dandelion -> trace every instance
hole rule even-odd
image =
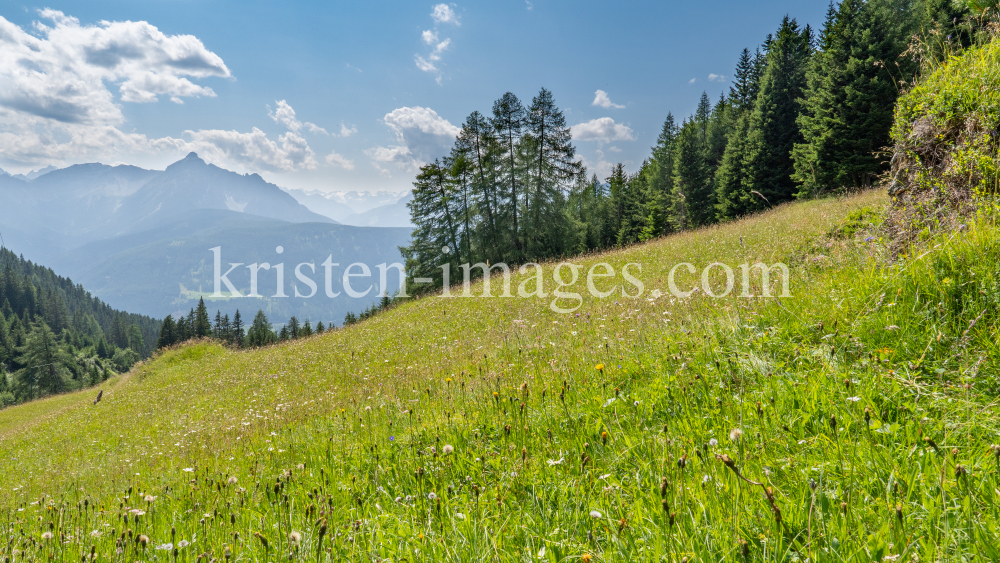
[[[714,438],[713,438],[709,440],[709,446],[714,447],[718,445],[718,440]]]
[[[194,471],[194,469],[189,467],[182,470],[185,472],[189,472],[189,473]]]
[[[47,531],[42,534],[42,539],[45,540],[49,540],[53,539],[54,535],[51,531]]]
[[[592,510],[589,514],[591,518],[598,519],[602,517],[602,513],[600,511],[596,510]]]
[[[428,499],[432,501],[436,500],[438,498],[436,494],[433,492],[432,492],[428,494]]]
[[[738,428],[733,428],[729,433],[729,439],[734,442],[738,442],[743,435],[743,431]]]
[[[453,453],[454,449],[452,445],[448,444],[446,444],[443,448],[442,450],[445,455],[449,455]]]
[[[588,553],[586,553],[581,556],[581,561],[584,563],[590,563],[592,556]]]
[[[604,366],[604,364],[602,363],[598,363],[595,367],[596,370],[599,371],[603,372]]]
[[[172,543],[164,543],[166,544],[162,544],[155,547],[156,550],[161,550],[168,551],[173,549],[173,547],[174,547]]]
[[[187,546],[191,544],[186,540],[181,540],[178,544],[178,548],[182,548],[181,549],[188,547]]]
[[[136,540],[138,544],[139,544],[144,548],[148,545],[149,541],[148,537],[144,535],[139,535]]]
[[[150,503],[154,502],[157,498],[156,496],[151,495],[147,495],[143,498],[145,502]]]
[[[233,485],[238,483],[238,479],[236,476],[232,476],[227,480],[228,484]]]
[[[296,531],[292,531],[289,535],[289,540],[293,543],[297,544],[301,542],[302,536],[300,532]]]

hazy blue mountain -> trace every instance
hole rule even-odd
[[[162,316],[188,312],[203,296],[212,311],[218,310],[232,315],[238,307],[245,317],[263,308],[274,322],[284,322],[291,315],[316,321],[341,323],[347,311],[361,311],[377,300],[378,291],[374,289],[363,298],[351,299],[342,290],[342,276],[345,268],[356,261],[367,264],[373,273],[370,281],[355,277],[354,288],[362,292],[367,285],[378,284],[377,264],[401,262],[398,247],[409,243],[410,229],[362,228],[324,223],[291,223],[224,210],[200,210],[181,221],[144,232],[88,243],[57,259],[56,263],[101,299],[132,312]],[[277,293],[277,278],[275,269],[259,271],[258,291],[262,298],[230,297],[225,285],[220,286],[227,298],[214,299],[214,256],[210,248],[221,247],[224,274],[232,263],[243,263],[227,276],[241,294],[249,295],[250,275],[245,265],[255,263],[284,264],[284,292],[288,298],[273,297]],[[307,266],[301,271],[318,285],[316,293],[312,298],[295,298],[294,287],[307,296],[311,290],[295,277],[295,267],[301,263],[315,264],[315,273]],[[323,262],[329,257],[341,266],[333,269],[332,287],[342,295],[331,299],[325,295]],[[398,289],[398,274],[392,269],[386,279],[390,294]],[[275,252],[277,245],[284,249],[280,255]]]
[[[349,225],[375,227],[389,227],[412,228],[413,226],[410,220],[410,212],[406,205],[413,200],[412,191],[396,203],[380,206],[361,213],[349,215],[340,219],[341,223]]]
[[[412,193],[403,194],[385,191],[375,192],[341,191],[325,192],[290,189],[286,191],[299,202],[315,212],[331,218],[343,224],[359,226],[368,226],[412,228],[408,208],[404,205],[412,199]]]
[[[40,169],[31,171],[26,174],[17,174],[11,175],[12,177],[24,180],[26,181],[33,180],[43,175],[52,171],[59,170],[55,167],[50,165]],[[4,172],[1,169],[0,172]]]
[[[378,299],[375,289],[362,299],[327,298],[323,289],[323,262],[329,256],[343,267],[354,262],[365,262],[377,281],[376,265],[402,261],[397,247],[408,244],[410,229],[361,228],[339,225],[334,219],[309,210],[291,195],[255,174],[238,174],[206,163],[194,153],[160,171],[123,165],[83,164],[47,172],[28,181],[0,173],[0,234],[6,247],[73,279],[116,308],[158,317],[190,309],[204,293],[213,293],[213,247],[222,246],[224,263],[284,262],[285,293],[294,296],[295,271],[298,263],[314,263],[317,274],[309,273],[319,286],[318,296],[312,299],[271,297],[222,299],[210,305],[232,314],[238,306],[248,319],[262,306],[279,323],[291,316],[340,323],[348,310],[358,312]],[[276,271],[262,270],[259,275],[259,294],[269,296],[276,295]],[[243,266],[229,276],[244,294],[249,287],[249,272]],[[274,250],[280,244],[286,250],[280,257]],[[388,283],[390,292],[399,284]],[[394,271],[389,279],[399,280]]]

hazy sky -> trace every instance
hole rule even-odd
[[[820,27],[829,0],[604,2],[600,1],[507,0],[487,3],[377,2],[275,2],[204,0],[52,1],[37,5],[4,0],[0,4],[0,167],[12,173],[83,162],[125,163],[159,169],[193,151],[214,164],[242,172],[257,172],[281,186],[329,190],[407,190],[419,164],[446,153],[456,131],[473,109],[489,114],[494,100],[511,90],[528,105],[541,86],[551,90],[574,130],[574,143],[589,169],[603,177],[615,161],[635,171],[647,155],[669,110],[680,120],[692,112],[703,90],[715,100],[724,92],[741,48],[758,46],[785,14]]]

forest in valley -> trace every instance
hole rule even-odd
[[[453,272],[464,263],[517,264],[629,245],[675,232],[731,220],[787,202],[876,185],[887,169],[894,101],[914,81],[921,59],[969,46],[981,28],[974,5],[943,0],[846,0],[831,7],[819,32],[786,16],[758,47],[740,52],[728,93],[715,100],[703,93],[694,114],[680,120],[668,112],[656,143],[637,171],[629,172],[619,163],[605,179],[588,173],[575,152],[570,129],[551,92],[543,88],[527,105],[510,91],[497,100],[488,114],[475,111],[467,117],[450,153],[422,167],[414,182],[414,199],[409,205],[415,228],[410,246],[402,248],[409,277],[433,278],[437,283],[407,287],[411,295],[440,286],[444,264]],[[914,41],[918,35],[932,41]]]

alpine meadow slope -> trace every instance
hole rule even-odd
[[[991,408],[998,361],[995,312],[1000,231],[986,220],[899,265],[886,265],[871,224],[887,201],[878,191],[848,197],[788,204],[748,219],[671,236],[636,247],[582,258],[577,263],[642,264],[643,296],[596,299],[582,289],[582,306],[572,315],[555,314],[546,299],[431,297],[406,302],[351,327],[268,348],[236,352],[206,341],[170,349],[130,373],[108,381],[96,406],[92,392],[64,395],[0,411],[0,450],[9,477],[0,490],[0,527],[13,531],[6,552],[24,558],[139,560],[206,559],[433,560],[658,560],[782,559],[881,560],[885,556],[928,559],[969,552],[995,558],[999,476],[991,444],[1000,426]],[[670,269],[680,262],[702,265],[707,256],[728,264],[786,261],[791,268],[790,298],[672,297],[665,290]],[[966,307],[938,310],[932,293],[943,291],[939,276],[951,278]],[[697,284],[697,278],[680,276],[679,285]]]

